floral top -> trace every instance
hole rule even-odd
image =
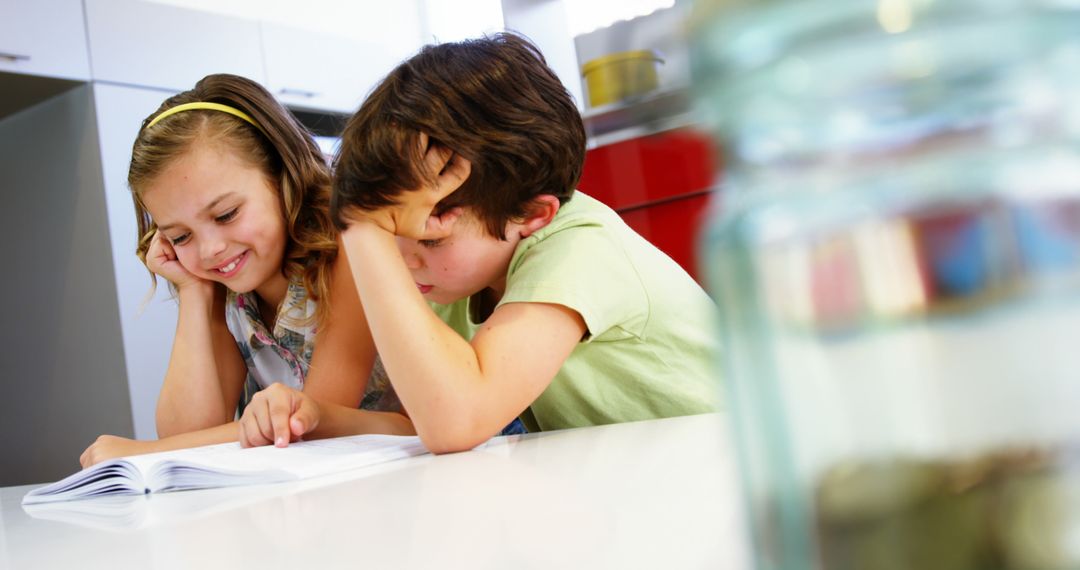
[[[272,335],[262,320],[254,292],[239,294],[229,290],[226,302],[226,323],[238,346],[247,368],[245,387],[239,407],[240,414],[256,392],[275,382],[281,382],[295,389],[302,390],[314,348],[316,329],[313,324],[303,324],[315,314],[316,303],[309,298],[302,284],[294,280],[289,283],[286,294],[278,313]],[[368,410],[400,412],[402,408],[380,361],[377,357],[359,408]]]

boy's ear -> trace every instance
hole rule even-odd
[[[543,194],[536,197],[530,202],[526,216],[522,222],[520,231],[522,239],[547,226],[553,220],[560,207],[559,200],[554,195]]]

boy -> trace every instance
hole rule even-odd
[[[534,46],[516,35],[500,34],[489,38],[427,47],[394,70],[368,98],[346,128],[336,165],[331,212],[343,230],[343,243],[374,342],[399,397],[427,448],[436,453],[472,449],[519,415],[530,432],[713,411],[717,387],[710,367],[715,342],[711,322],[715,306],[698,285],[674,262],[631,230],[612,210],[574,189],[584,162],[585,138],[581,117],[567,92]],[[267,413],[248,420],[295,437],[321,422],[334,422],[336,432],[350,433],[352,409],[318,403],[298,392],[268,392]]]

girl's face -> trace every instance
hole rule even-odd
[[[161,232],[173,246],[178,260],[185,269],[196,277],[221,283],[240,294],[255,290],[265,300],[271,301],[283,294],[287,283],[281,271],[286,241],[286,228],[276,189],[266,178],[260,169],[241,160],[235,152],[218,145],[196,143],[191,150],[175,159],[148,186],[142,194],[143,203]]]
[[[489,287],[496,293],[496,298],[500,298],[504,292],[507,269],[521,235],[517,224],[510,223],[507,228],[507,240],[503,241],[486,233],[483,225],[468,209],[455,220],[449,237],[434,241],[397,238],[398,246],[418,288],[427,300],[443,304],[448,304],[473,295]]]

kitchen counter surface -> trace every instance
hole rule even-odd
[[[21,506],[22,496],[34,486],[0,488],[0,568],[293,568],[369,567],[374,568],[749,568],[749,557],[732,452],[721,415],[703,415],[507,437],[467,453],[418,457],[343,474],[294,483],[128,497],[114,502],[95,500],[63,504],[69,507],[29,512]]]

